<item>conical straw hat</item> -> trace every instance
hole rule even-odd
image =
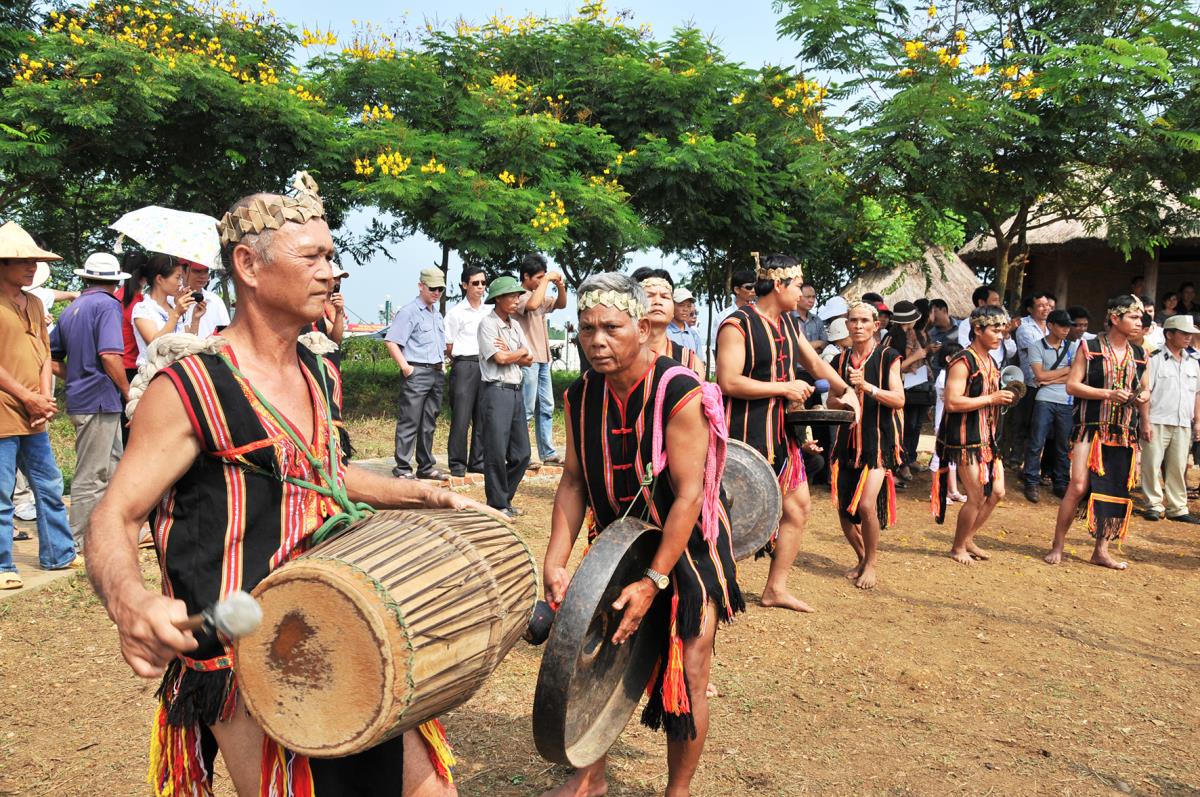
[[[39,247],[31,236],[16,223],[11,221],[0,226],[0,259],[25,259],[29,260],[58,261],[63,258]]]

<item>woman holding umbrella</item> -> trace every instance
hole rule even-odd
[[[150,256],[133,275],[131,282],[136,285],[143,279],[148,289],[146,297],[134,307],[131,313],[131,319],[138,350],[137,362],[139,366],[146,361],[146,351],[150,343],[162,335],[180,332],[197,334],[201,319],[206,308],[204,302],[197,302],[183,279],[183,266],[179,260],[169,255],[157,253]],[[195,309],[186,325],[183,320],[194,305]]]

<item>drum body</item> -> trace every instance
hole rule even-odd
[[[530,549],[510,527],[482,513],[449,510],[383,511],[272,572],[252,591],[264,609],[262,626],[236,643],[236,665],[240,691],[248,709],[269,736],[291,750],[314,757],[336,757],[359,753],[469,700],[524,632],[538,591],[536,565]]]

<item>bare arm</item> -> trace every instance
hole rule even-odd
[[[334,309],[334,314],[329,336],[334,343],[341,344],[345,334],[346,322],[346,318],[344,306],[344,296],[340,293],[334,295],[330,303]]]
[[[180,319],[186,311],[181,298],[169,311],[167,321],[160,327],[154,319],[144,318],[133,319],[133,324],[148,347],[150,343],[162,335],[174,333]],[[189,294],[185,300],[190,305],[192,301]],[[144,301],[154,301],[148,299]]]
[[[787,389],[789,382],[765,382],[747,377],[742,374],[745,364],[745,353],[742,334],[736,327],[731,324],[722,327],[718,334],[716,378],[719,386],[724,394],[731,397],[748,400],[766,398],[784,397],[788,395]]]
[[[129,386],[124,367],[122,354],[109,352],[100,353],[101,364],[105,372],[120,392],[123,400],[128,401]]]
[[[523,313],[528,314],[540,309],[543,305],[548,288],[552,281],[548,273],[541,281],[539,285],[533,290],[524,307]]]
[[[964,413],[992,406],[996,404],[1011,404],[1015,397],[1012,392],[1005,390],[976,397],[969,397],[965,395],[967,378],[969,370],[966,360],[957,360],[951,365],[947,375],[945,393],[945,410],[952,412]]]
[[[391,478],[354,465],[346,467],[345,484],[348,496],[352,501],[366,503],[378,509],[445,508],[459,510],[470,509],[487,513],[508,524],[508,518],[487,506],[451,491],[431,486],[417,480]]]
[[[663,525],[662,538],[649,567],[658,573],[670,574],[686,547],[702,510],[704,487],[704,465],[708,451],[708,430],[698,395],[693,397],[671,419],[667,426],[666,449],[668,462],[676,464],[670,470],[671,485],[676,496]],[[613,609],[624,610],[621,622],[613,637],[613,643],[621,644],[634,633],[660,590],[648,578],[644,577],[625,587],[613,605]]]
[[[557,272],[551,272],[555,278],[556,292],[556,298],[552,309],[559,310],[565,308],[567,301],[567,296],[565,288],[565,284],[561,273]]]
[[[550,537],[544,559],[543,574],[546,600],[555,604],[561,603],[566,593],[570,578],[565,568],[583,523],[586,507],[585,484],[581,466],[574,444],[571,422],[566,425],[566,456],[562,474],[555,495],[552,511]]]
[[[1086,356],[1077,356],[1071,367],[1067,382],[1067,393],[1076,398],[1102,401],[1111,399],[1122,402],[1128,400],[1132,394],[1126,390],[1113,390],[1088,386],[1085,382],[1086,376],[1087,360]]]
[[[85,540],[88,577],[118,630],[122,653],[134,672],[143,677],[158,677],[171,659],[196,647],[196,642],[190,632],[180,632],[171,622],[187,618],[186,604],[146,589],[139,566],[137,548],[139,529],[161,496],[186,472],[202,451],[177,393],[165,377],[153,381],[143,396],[135,416],[128,445],[103,498],[92,513]]]

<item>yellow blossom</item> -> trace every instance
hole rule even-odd
[[[927,14],[930,19],[936,16],[938,12],[936,5],[931,3],[927,10]]]
[[[1002,45],[1003,49],[1010,50],[1014,48],[1014,43],[1012,39],[1006,36],[1003,40]]]
[[[738,105],[744,102],[745,96],[744,92],[734,95],[731,99],[731,104]]]
[[[967,37],[965,30],[961,29],[956,30],[954,37],[956,41],[961,42],[965,42]]]
[[[990,67],[986,62],[972,69],[973,76],[981,77],[987,76],[990,72]]]
[[[899,69],[898,76],[902,78],[907,78],[913,76],[915,73],[913,68],[906,68]]]
[[[504,170],[498,175],[500,180],[505,184],[511,186],[516,182],[516,177],[506,170]]]

